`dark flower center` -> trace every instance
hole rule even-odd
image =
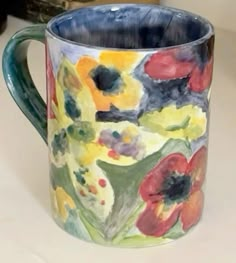
[[[68,146],[68,142],[66,132],[63,128],[60,133],[54,135],[54,136],[53,140],[51,144],[54,156],[57,155],[58,152],[61,152],[61,154],[65,154],[66,151]]]
[[[171,175],[167,177],[163,183],[162,189],[163,189],[161,193],[164,195],[164,199],[166,203],[179,202],[177,203],[181,202],[188,197],[190,191],[191,185],[191,180],[190,176],[186,175],[180,175],[182,176],[175,175]]]
[[[79,171],[74,171],[74,175],[75,175],[77,180],[81,185],[85,185],[86,183],[86,179],[85,181],[84,175],[88,172],[90,171],[86,168],[82,168],[82,169],[77,170]]]
[[[117,91],[118,87],[119,88],[121,81],[120,75],[118,71],[112,68],[108,68],[102,65],[100,65],[94,69],[91,73],[91,76],[95,84],[98,89],[106,92],[110,92]]]
[[[71,95],[67,94],[65,94],[65,105],[64,105],[66,113],[71,119],[75,121],[76,120],[80,118],[81,114],[81,112],[79,108],[77,107],[76,102]]]

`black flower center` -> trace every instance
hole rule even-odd
[[[119,72],[116,70],[112,68],[108,68],[102,65],[100,65],[94,69],[91,73],[91,76],[95,84],[98,89],[106,92],[110,92],[117,91],[117,90],[119,87],[121,82],[121,78]]]
[[[187,198],[189,194],[191,187],[191,180],[190,176],[186,175],[180,175],[182,176],[175,175],[171,175],[167,177],[163,183],[162,189],[163,189],[161,193],[164,195],[164,199],[166,203],[179,202],[177,203],[181,202]]]

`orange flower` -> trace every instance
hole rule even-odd
[[[98,61],[89,56],[82,56],[76,64],[76,68],[83,86],[89,88],[95,104],[98,111],[109,111],[112,105],[121,110],[131,110],[138,106],[139,103],[142,96],[142,84],[137,80],[132,77],[130,73],[139,60],[139,56],[137,53],[130,51],[105,51],[100,53]]]

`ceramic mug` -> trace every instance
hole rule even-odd
[[[9,42],[3,54],[3,69],[6,82],[12,96],[23,112],[36,128],[48,145],[50,160],[50,187],[53,216],[58,225],[71,234],[81,239],[105,245],[129,247],[142,247],[168,242],[184,235],[199,221],[202,213],[204,198],[202,188],[206,171],[210,88],[212,76],[214,36],[213,26],[203,18],[188,12],[155,5],[116,4],[114,5],[93,6],[67,12],[52,19],[47,25],[30,26],[15,34]],[[46,49],[47,79],[47,107],[37,91],[29,74],[26,56],[29,41],[34,39],[45,43]]]

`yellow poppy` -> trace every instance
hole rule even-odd
[[[80,78],[81,84],[90,89],[97,111],[109,111],[111,104],[121,110],[130,110],[135,109],[138,105],[142,96],[142,84],[131,76],[131,72],[140,59],[140,55],[134,52],[128,51],[116,52],[118,51],[105,51],[100,53],[98,60],[96,60],[89,56],[82,56],[76,64],[76,69]]]
[[[194,140],[205,134],[207,122],[206,114],[202,109],[196,106],[190,105],[185,106],[177,109],[175,105],[171,105],[162,109],[161,111],[154,111],[146,113],[140,117],[139,122],[144,127],[149,131],[158,133],[163,136],[170,138],[176,138]]]

